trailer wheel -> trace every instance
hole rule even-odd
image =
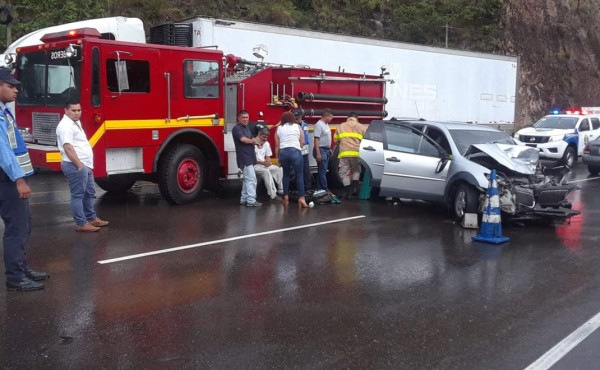
[[[95,179],[96,184],[102,189],[107,192],[114,193],[123,193],[129,190],[134,184],[135,180],[122,177],[118,176],[111,176],[110,178],[102,179]]]
[[[565,150],[565,151],[561,160],[562,164],[571,167],[574,163],[576,159],[576,153],[574,148],[570,146],[568,146]]]
[[[478,205],[479,193],[474,187],[464,183],[458,185],[453,201],[453,213],[454,217],[458,220],[462,220],[463,216],[467,213],[476,213],[478,210]]]
[[[177,205],[189,203],[197,199],[202,191],[205,179],[205,170],[206,166],[204,157],[198,148],[189,144],[178,144],[167,151],[160,161],[158,172],[159,180],[159,188],[163,196],[169,203]]]

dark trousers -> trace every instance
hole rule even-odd
[[[29,201],[25,199],[20,199],[15,183],[10,181],[0,181],[0,215],[4,223],[5,228],[3,237],[5,272],[7,282],[17,282],[23,279],[27,268],[26,255],[25,249],[28,243],[31,232],[31,214],[29,206]]]
[[[321,147],[317,149],[320,151],[322,160],[318,164],[318,189],[324,190],[328,190],[327,177],[328,165],[331,152],[330,153],[330,148]],[[316,153],[314,148],[313,151],[313,155],[316,160]]]
[[[305,192],[311,189],[312,185],[312,176],[310,168],[309,157],[308,153],[307,155],[303,155],[303,166],[304,182],[304,186]]]

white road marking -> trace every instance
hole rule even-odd
[[[573,183],[584,182],[589,181],[596,180],[600,179],[600,177],[593,177],[591,178],[581,179],[579,180],[569,181],[568,184]]]
[[[99,264],[106,264],[150,256],[188,249],[228,242],[256,237],[266,235],[302,229],[317,226],[354,220],[367,217],[364,215],[350,217],[327,221],[279,229],[233,237],[183,246],[159,250],[116,258],[98,261]]]
[[[575,347],[584,340],[597,329],[600,327],[600,313],[598,313],[572,333],[548,351],[536,361],[527,367],[525,370],[545,370],[550,368]]]

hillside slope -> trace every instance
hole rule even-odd
[[[535,121],[555,107],[560,108],[579,106],[600,106],[600,75],[598,62],[600,58],[600,29],[598,25],[600,14],[600,2],[593,0],[544,0],[534,1],[510,0],[505,2],[503,17],[504,43],[503,48],[506,52],[520,57],[520,82],[518,94],[517,125],[524,125]]]

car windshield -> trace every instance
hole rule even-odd
[[[503,132],[497,131],[475,130],[449,130],[452,137],[460,153],[464,155],[469,147],[474,144],[496,143],[503,144],[516,144],[512,138]]]
[[[535,123],[534,126],[536,128],[559,129],[574,129],[579,119],[578,117],[566,117],[552,116],[544,117]]]

